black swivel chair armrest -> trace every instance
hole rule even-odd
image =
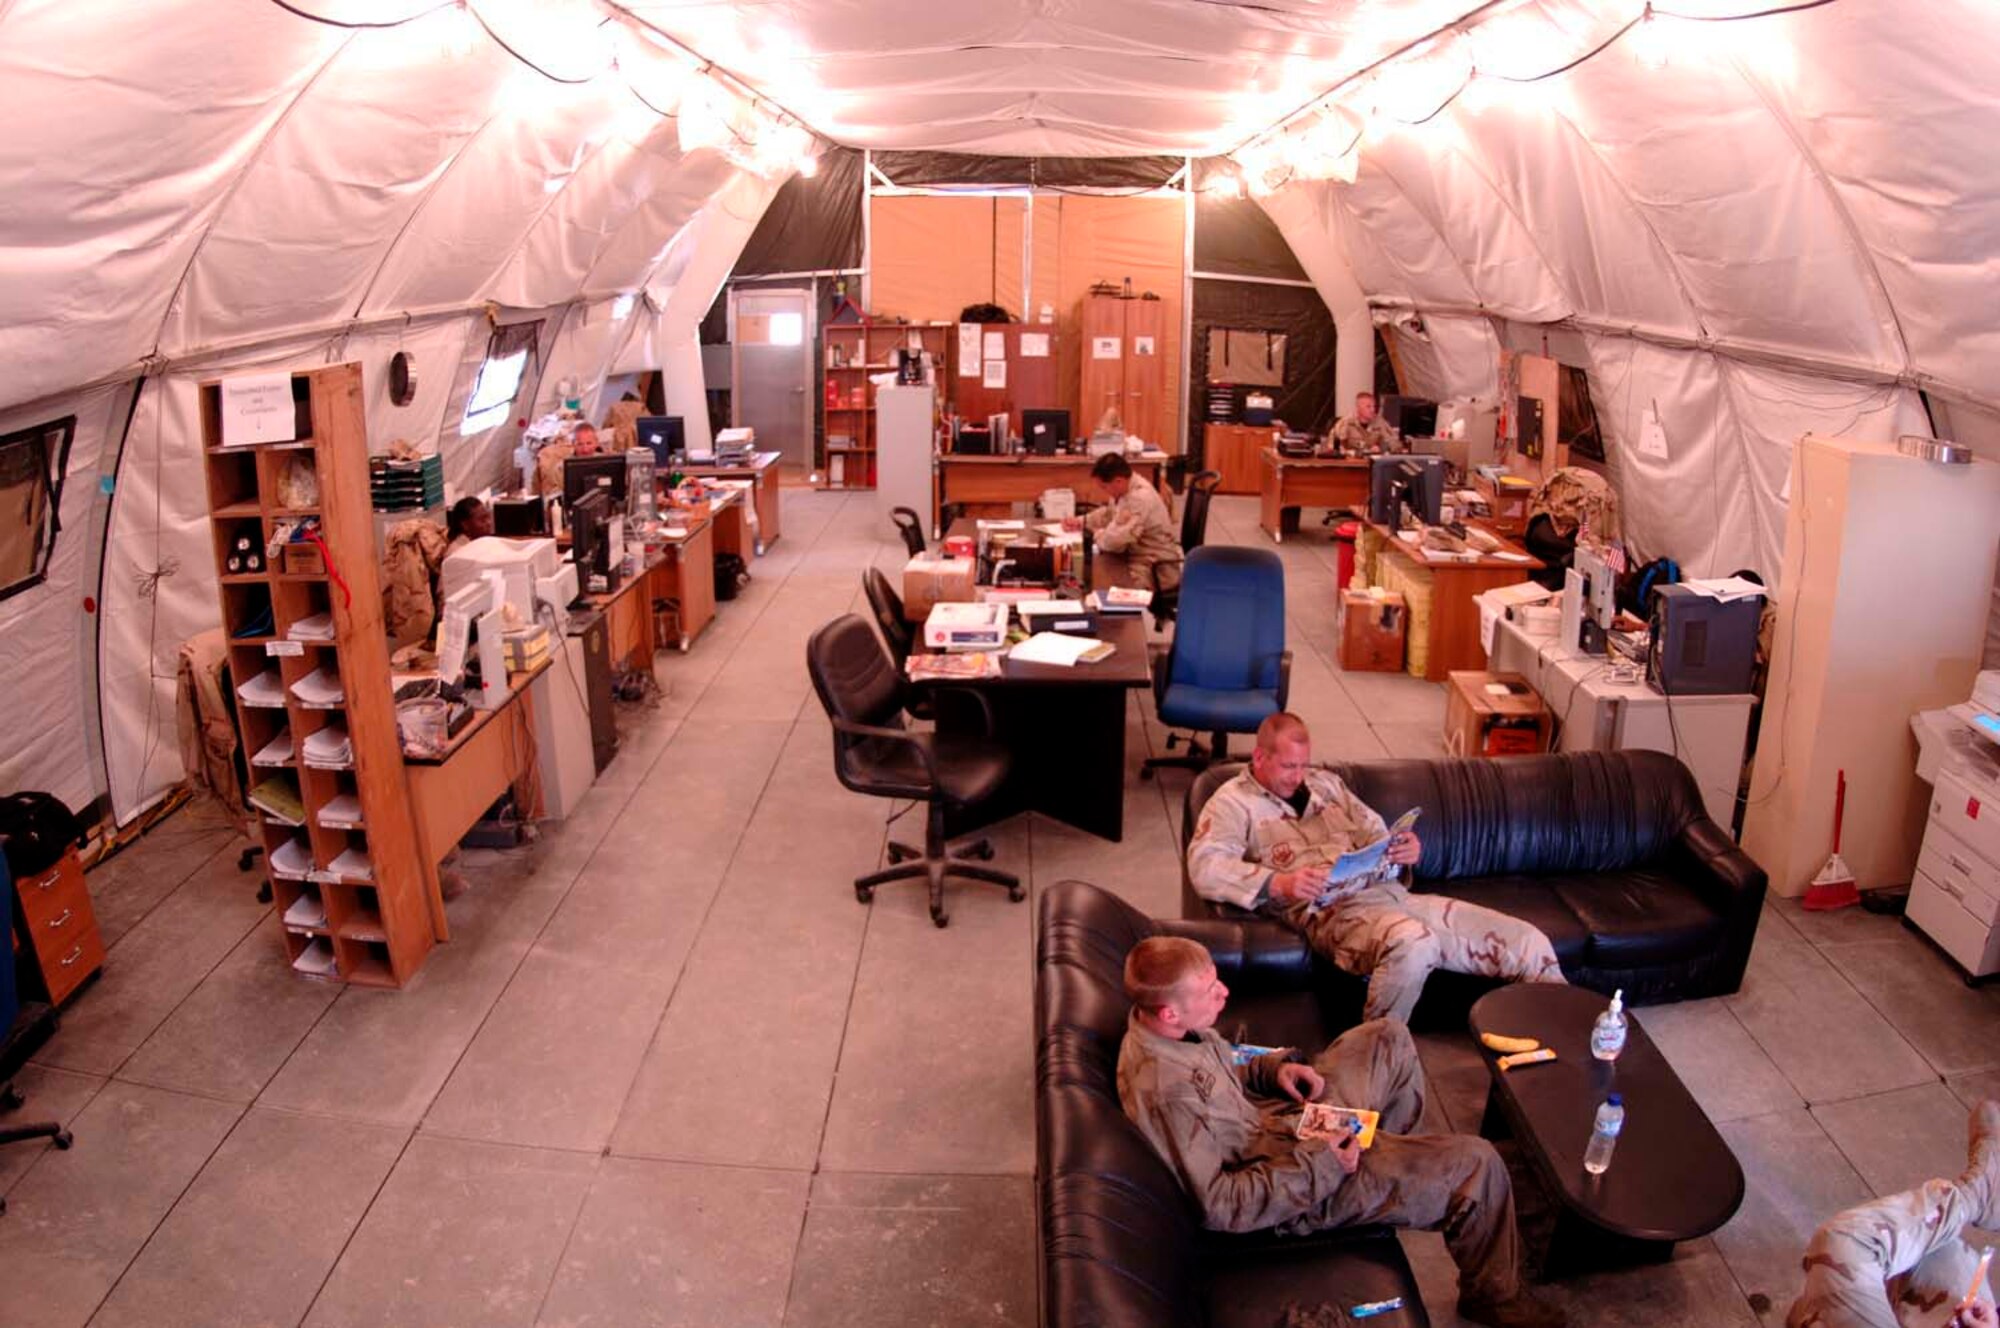
[[[1172,650],[1170,644],[1150,644],[1148,649],[1156,706],[1163,701],[1167,690],[1171,683]]]
[[[1255,915],[1243,915],[1242,920],[1202,919],[1155,919],[1161,933],[1196,940],[1211,952],[1219,976],[1232,986],[1263,993],[1308,990],[1313,986],[1313,955],[1303,935],[1285,926]]]
[[[932,786],[938,784],[934,755],[928,734],[884,726],[864,725],[833,716],[832,724],[836,732],[852,737],[880,739],[905,744],[916,750]]]

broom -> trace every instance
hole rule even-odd
[[[1802,902],[1802,908],[1814,911],[1832,910],[1861,902],[1854,875],[1839,854],[1845,795],[1845,780],[1844,769],[1837,773],[1836,799],[1832,854],[1810,883]]]

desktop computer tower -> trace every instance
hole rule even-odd
[[[610,666],[608,621],[603,613],[597,612],[591,617],[581,633],[584,647],[584,680],[588,703],[595,772],[601,774],[617,754],[618,742],[612,672]]]
[[[1724,603],[1677,584],[1654,589],[1651,612],[1652,638],[1647,660],[1647,681],[1668,696],[1745,694],[1751,691],[1758,631],[1764,601],[1760,596]]]

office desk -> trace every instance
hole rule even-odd
[[[697,478],[747,481],[752,484],[752,496],[758,527],[754,551],[759,557],[778,540],[780,533],[780,452],[755,452],[750,461],[739,465],[688,465],[680,468],[684,475]]]
[[[1308,506],[1335,508],[1357,507],[1365,509],[1369,495],[1369,462],[1367,458],[1289,458],[1280,456],[1273,447],[1265,447],[1261,453],[1260,491],[1261,498],[1260,525],[1275,542],[1281,542],[1283,535],[1298,533],[1300,507]]]
[[[666,559],[663,552],[649,558],[644,569],[624,581],[614,592],[583,596],[588,606],[602,614],[608,635],[608,661],[613,672],[628,668],[650,669],[655,651],[650,592],[651,574]]]
[[[948,454],[937,457],[932,530],[940,529],[943,505],[955,502],[970,516],[1009,516],[1014,503],[1035,501],[1046,488],[1066,487],[1085,495],[1095,457],[1084,455],[1039,456],[1023,454],[993,456]],[[1154,450],[1129,459],[1134,473],[1146,477],[1161,494],[1172,511],[1172,499],[1163,482],[1167,453]]]
[[[1423,678],[1440,683],[1454,670],[1483,670],[1488,666],[1481,638],[1477,596],[1491,589],[1524,581],[1544,565],[1510,542],[1502,541],[1502,551],[1518,555],[1520,560],[1484,556],[1470,561],[1431,557],[1397,537],[1389,527],[1372,522],[1367,525],[1378,551],[1374,583],[1393,590],[1403,590],[1411,607],[1410,628],[1413,646],[1420,630],[1425,641]],[[1427,611],[1419,610],[1419,598],[1428,600]],[[1413,658],[1410,672],[1417,672]]]
[[[749,517],[752,499],[752,487],[748,481],[715,481],[723,486],[727,497],[717,499],[710,513],[715,528],[713,548],[716,554],[733,554],[747,562],[754,553],[761,553],[761,549],[754,547]]]
[[[436,941],[450,940],[438,865],[480,818],[481,814],[511,787],[524,816],[535,817],[541,813],[534,712],[529,688],[552,664],[547,659],[530,670],[509,675],[509,698],[494,710],[478,711],[438,757],[403,757],[422,872]]]
[[[647,608],[650,623],[650,600],[669,599],[677,604],[678,649],[685,654],[715,615],[714,562],[716,522],[713,514],[690,524],[684,537],[667,541],[658,562],[649,562],[648,580],[650,585]]]
[[[1490,669],[1521,673],[1538,692],[1558,720],[1556,751],[1653,749],[1674,755],[1693,772],[1710,818],[1726,830],[1732,825],[1754,695],[1679,695],[1671,699],[1645,682],[1613,683],[1609,676],[1612,660],[1560,648],[1553,638],[1531,636],[1503,617],[1495,622]]]

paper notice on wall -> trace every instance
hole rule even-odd
[[[1122,357],[1122,337],[1092,337],[1092,358],[1101,360],[1106,359],[1118,359]]]
[[[227,446],[289,441],[297,437],[290,372],[281,372],[231,377],[222,380],[220,406],[222,442]]]
[[[1156,354],[1155,345],[1156,339],[1152,336],[1135,336],[1133,343],[1133,352],[1135,356],[1151,356]]]
[[[983,356],[985,360],[1004,359],[1006,355],[1006,336],[1004,332],[986,331],[983,337]]]
[[[1649,405],[1643,413],[1638,440],[1638,450],[1641,455],[1664,462],[1669,459],[1666,436],[1655,406]]]
[[[1018,354],[1022,358],[1048,358],[1050,354],[1050,339],[1047,333],[1025,333],[1020,334]]]
[[[1006,363],[1005,359],[989,359],[983,365],[983,386],[987,388],[1004,389],[1007,384]]]
[[[981,375],[981,324],[961,323],[958,327],[959,338],[958,357],[958,372],[960,377],[975,378]]]

